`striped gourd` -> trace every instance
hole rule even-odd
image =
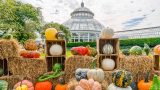
[[[102,51],[103,53],[109,55],[107,54],[112,54],[113,52],[113,46],[110,44],[108,43],[104,45]]]
[[[125,88],[131,84],[132,82],[132,76],[130,72],[123,70],[117,70],[113,72],[112,75],[112,81],[116,86],[120,87]]]

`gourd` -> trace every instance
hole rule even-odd
[[[153,80],[153,82],[150,88],[150,90],[160,90],[160,80],[159,80],[157,75],[154,75]]]
[[[112,29],[108,27],[106,28],[104,28],[101,32],[101,33],[100,37],[103,38],[112,38],[114,34],[114,33],[113,29]]]
[[[108,55],[113,53],[113,46],[110,44],[108,43],[104,45],[102,49],[102,51],[103,53]]]
[[[99,82],[95,81],[92,79],[87,80],[85,79],[81,79],[79,83],[76,87],[75,90],[102,90],[101,84]]]
[[[144,80],[140,80],[138,83],[138,90],[150,90],[151,84],[152,86],[152,81],[147,79],[149,78],[149,74],[149,72],[150,74],[149,70],[146,75]]]
[[[3,80],[0,80],[0,90],[8,90],[8,82]]]
[[[98,69],[90,69],[87,73],[87,75],[88,79],[92,79],[96,81],[101,82],[104,80],[104,71],[102,69],[96,68]]]
[[[132,76],[130,72],[123,70],[117,70],[113,72],[112,75],[112,81],[115,85],[119,87],[126,88],[127,86],[131,85],[132,81]]]
[[[77,70],[76,68],[75,75],[76,79],[79,81],[82,79],[86,79],[87,77],[87,73],[89,69],[85,69],[79,68]]]
[[[128,56],[130,54],[128,49],[123,49],[122,52],[124,55]]]
[[[128,86],[124,88],[115,86],[113,83],[108,86],[108,90],[131,90],[133,89],[129,86]]]
[[[26,41],[24,45],[24,48],[27,50],[37,50],[37,46],[35,40],[31,39],[30,39]]]
[[[16,90],[29,90],[27,86],[28,85],[21,85],[17,87]],[[33,88],[33,90],[34,90],[34,89]]]
[[[139,46],[133,46],[130,50],[130,54],[133,55],[142,55],[142,48]]]
[[[71,53],[74,55],[86,55],[88,52],[88,48],[86,47],[80,46],[78,47],[72,47],[71,49]]]
[[[0,78],[4,73],[4,72],[3,68],[0,67]]]
[[[97,50],[95,48],[91,47],[89,45],[85,47],[88,49],[87,55],[90,56],[95,57],[97,54]]]
[[[102,62],[102,66],[103,70],[113,70],[115,67],[115,61],[113,59],[105,58],[107,59],[103,59]]]
[[[156,45],[154,48],[154,53],[156,54],[160,54],[160,45]]]
[[[137,83],[133,81],[130,86],[132,89],[133,90],[138,90]]]
[[[65,82],[64,78],[59,78],[58,83],[55,88],[55,90],[67,90],[67,84],[65,84]]]
[[[55,28],[49,28],[45,30],[45,34],[46,40],[56,40],[58,38],[56,36],[58,32]]]
[[[35,90],[52,90],[52,83],[48,81],[44,81],[42,82],[37,82],[35,85]]]
[[[143,51],[147,54],[145,55],[149,55],[150,51],[150,46],[149,48],[148,44],[145,43],[144,46]]]
[[[50,48],[49,52],[50,50],[50,55],[54,56],[55,55],[62,55],[63,51],[62,46],[57,44],[53,44]]]
[[[23,80],[14,85],[14,89],[16,89],[17,90],[18,87],[18,90],[20,90],[22,89],[20,88],[24,88],[24,90],[25,90],[25,89],[27,85],[27,90],[34,90],[34,86],[33,83],[27,80]],[[25,85],[26,85],[26,86],[25,87]]]

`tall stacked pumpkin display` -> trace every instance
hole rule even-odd
[[[58,63],[62,65],[63,71],[64,69],[64,65],[66,57],[66,41],[63,39],[58,39],[58,34],[59,34],[57,30],[54,28],[48,28],[48,30],[47,28],[45,32],[46,42],[46,55],[47,67],[48,71],[52,71],[52,66],[53,68],[54,64]]]
[[[98,38],[97,45],[98,54],[97,61],[98,67],[103,69],[105,71],[111,71],[117,68],[118,67],[119,57],[119,39],[117,38],[112,38],[114,34],[114,31],[110,28],[106,27],[108,28],[106,28],[101,31],[101,35],[99,40]]]

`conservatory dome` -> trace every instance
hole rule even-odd
[[[74,10],[71,14],[71,19],[70,19],[67,21],[63,23],[63,24],[69,28],[71,33],[72,33],[72,42],[86,42],[95,41],[97,37],[99,37],[100,30],[101,31],[104,27],[104,26],[98,22],[98,21],[94,19],[94,13],[88,9],[89,8],[84,7],[84,3],[82,1],[81,6],[81,7]]]

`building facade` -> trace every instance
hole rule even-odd
[[[83,1],[81,4],[81,7],[74,10],[71,14],[71,19],[70,19],[63,23],[63,25],[67,26],[69,28],[72,35],[71,40],[71,42],[90,42],[94,41],[98,38],[101,31],[104,27],[103,25],[98,22],[98,21],[94,19],[94,13],[89,10],[89,9],[85,7]]]

